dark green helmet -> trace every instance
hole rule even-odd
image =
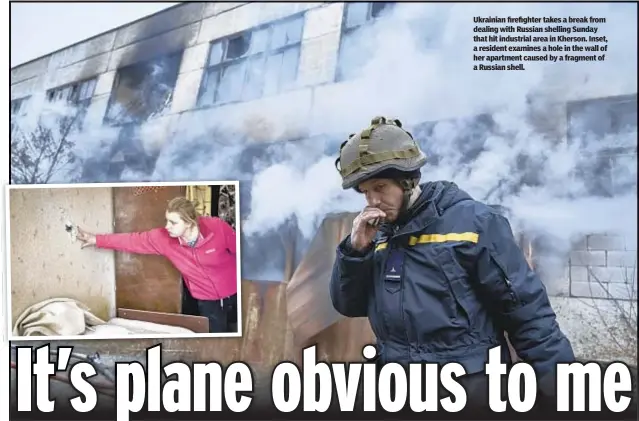
[[[338,157],[334,165],[340,164],[338,170],[342,178],[342,185],[343,189],[357,188],[360,183],[375,176],[382,172],[390,169],[408,173],[413,173],[427,163],[426,155],[422,152],[410,133],[402,128],[402,123],[396,119],[387,119],[383,117],[375,117],[368,128],[357,134],[351,134],[348,140],[341,144],[339,159]]]

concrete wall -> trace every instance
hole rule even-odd
[[[100,318],[109,318],[115,314],[114,258],[112,254],[92,252],[80,249],[80,243],[72,243],[69,235],[65,230],[65,222],[69,219],[90,231],[107,232],[112,231],[112,194],[110,188],[20,188],[10,190],[9,228],[10,250],[11,307],[12,325],[24,309],[41,301],[56,297],[65,297],[79,300],[85,304]]]
[[[95,77],[97,84],[86,121],[100,121],[106,109],[118,68],[165,54],[184,50],[170,111],[154,123],[163,128],[156,132],[169,134],[179,114],[196,109],[197,96],[208,55],[210,41],[304,11],[305,19],[296,85],[292,91],[254,101],[226,105],[207,110],[205,120],[213,127],[219,123],[218,118],[231,115],[242,116],[237,126],[249,129],[257,120],[272,130],[260,130],[264,138],[275,140],[279,138],[293,138],[302,134],[315,135],[341,118],[340,113],[330,114],[330,105],[338,92],[354,82],[334,83],[339,48],[344,3],[211,3],[187,3],[171,8],[145,19],[82,42],[15,68],[11,70],[11,99],[21,98],[72,82]],[[278,124],[277,103],[291,101],[299,105],[295,110],[299,127],[287,127],[284,134]],[[548,74],[548,83],[539,94],[552,96],[553,91],[561,91],[563,100],[574,100],[603,94],[579,90],[565,92],[553,84],[552,74]],[[627,92],[606,92],[607,95],[619,95]],[[451,117],[442,109],[441,119]],[[563,116],[562,111],[552,115]],[[163,143],[156,139],[158,146]]]
[[[637,245],[629,242],[622,236],[592,234],[584,237],[573,249],[570,256],[570,297],[607,298],[618,300],[637,300],[636,285]]]

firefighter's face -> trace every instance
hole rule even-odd
[[[385,212],[386,216],[385,220],[389,222],[394,222],[397,218],[402,205],[403,195],[403,190],[396,180],[379,178],[380,179],[369,179],[359,184],[358,188],[365,196],[369,206],[378,208]]]

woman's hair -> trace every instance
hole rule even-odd
[[[181,219],[188,223],[197,225],[197,218],[199,215],[196,209],[197,203],[196,201],[191,201],[184,197],[177,197],[171,200],[170,200],[167,206],[167,211],[177,213]]]

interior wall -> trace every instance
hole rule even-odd
[[[162,256],[134,254],[115,252],[115,262],[116,303],[118,308],[126,308],[139,310],[174,313],[179,313],[181,309],[181,275],[167,259]],[[156,190],[148,190],[143,192],[133,187],[118,187],[113,190],[114,225],[116,233],[138,232],[166,226],[165,212],[168,201],[177,196],[184,196],[186,188],[179,186],[169,186]]]
[[[9,190],[9,216],[11,300],[12,325],[26,308],[45,300],[58,297],[72,298],[81,301],[98,317],[107,319],[115,314],[114,255],[89,248],[81,249],[79,242],[73,243],[70,236],[65,230],[65,221],[70,220],[90,232],[111,232],[113,216],[111,188],[102,187],[96,188],[19,188]]]

